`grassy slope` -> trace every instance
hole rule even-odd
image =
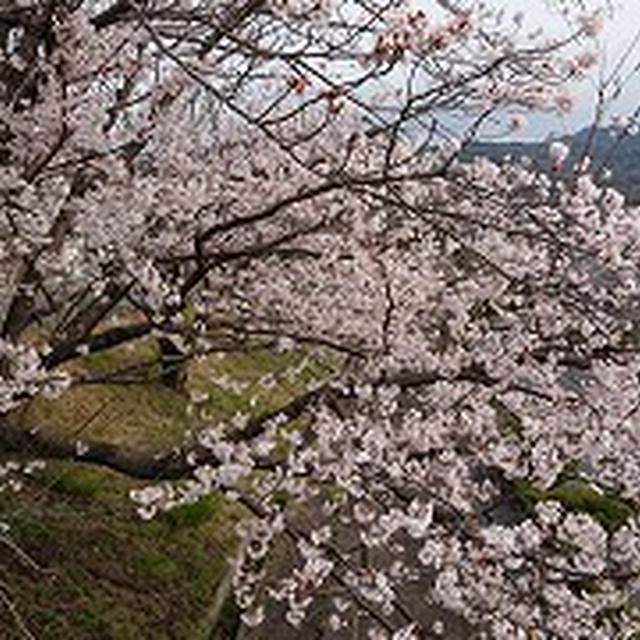
[[[25,479],[24,489],[16,495],[9,491],[0,494],[0,519],[10,523],[13,538],[45,571],[40,572],[21,562],[17,554],[0,544],[0,580],[8,586],[15,605],[30,631],[40,640],[144,638],[190,640],[210,638],[208,617],[215,602],[216,590],[226,571],[226,557],[233,551],[233,524],[240,512],[215,495],[198,504],[180,508],[149,522],[141,522],[135,514],[127,493],[140,483],[103,469],[71,463],[50,462],[45,470]],[[185,430],[196,426],[188,414],[186,395],[151,383],[143,385],[99,385],[75,388],[56,399],[40,399],[26,408],[20,418],[27,424],[92,439],[119,442],[160,451],[182,443]],[[302,362],[304,353],[281,354],[261,351],[222,359],[213,357],[190,366],[187,388],[208,391],[207,411],[216,419],[224,420],[238,411],[259,412],[282,405],[310,380],[323,374],[321,366],[311,361],[294,376],[281,375],[290,365]],[[97,372],[152,351],[150,343],[140,342],[132,348],[88,357],[83,366]],[[23,638],[6,605],[0,605],[0,639]],[[211,381],[224,375],[245,385],[236,392],[224,389]],[[261,377],[274,372],[274,385],[260,383]]]
[[[0,556],[4,581],[9,585],[16,605],[34,635],[41,639],[86,638],[207,638],[206,631],[200,623],[225,569],[225,557],[233,548],[231,520],[236,516],[229,507],[215,500],[203,518],[192,521],[164,517],[142,524],[133,513],[126,494],[133,484],[114,474],[59,463],[53,465],[17,496],[6,495],[0,504],[8,513],[14,539],[35,560],[49,571],[39,572],[21,564],[17,556],[8,551]],[[5,610],[0,618],[1,637],[18,638],[14,623]]]

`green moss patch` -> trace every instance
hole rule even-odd
[[[51,467],[27,480],[21,493],[5,492],[0,495],[0,517],[9,523],[11,537],[44,571],[38,571],[26,565],[7,547],[0,554],[0,569],[17,608],[32,633],[40,640],[91,640],[98,638],[125,640],[130,638],[206,640],[210,630],[203,623],[227,568],[227,557],[232,555],[235,544],[234,523],[241,515],[239,508],[226,502],[219,496],[212,496],[148,522],[140,521],[127,495],[138,483],[111,472],[67,463],[52,463]],[[9,613],[0,607],[0,637],[9,640],[21,638]]]
[[[511,483],[514,493],[526,511],[531,511],[539,501],[553,500],[558,501],[569,511],[589,514],[608,532],[614,532],[639,512],[633,504],[614,493],[602,493],[586,482],[578,479],[562,480],[555,486],[546,491],[536,487],[528,481],[523,479],[517,479]]]
[[[191,504],[180,505],[164,513],[163,516],[171,525],[174,529],[178,529],[192,527],[198,527],[210,521],[214,516],[220,507],[221,499],[218,494],[211,494],[202,498]]]

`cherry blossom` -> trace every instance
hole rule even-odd
[[[360,629],[361,637],[405,639],[431,634],[447,637],[453,625],[490,638],[613,638],[640,630],[637,593],[640,562],[637,504],[640,499],[638,267],[640,259],[639,213],[580,156],[572,173],[565,142],[549,144],[550,173],[528,160],[465,159],[468,145],[494,117],[515,134],[534,110],[562,113],[574,108],[570,82],[593,71],[596,59],[584,41],[598,34],[603,16],[568,2],[565,39],[522,33],[522,18],[506,27],[491,6],[459,11],[451,3],[311,2],[195,2],[73,3],[47,11],[37,2],[10,3],[9,32],[0,38],[10,69],[0,80],[0,410],[2,443],[113,468],[150,482],[130,496],[142,520],[216,492],[244,509],[230,580],[243,623],[250,628],[278,618],[302,637],[319,610],[336,634]],[[53,446],[44,429],[25,433],[10,418],[32,398],[97,381],[68,363],[141,338],[154,342],[159,356],[139,368],[167,385],[186,361],[260,348],[305,357],[282,372],[258,376],[255,385],[212,374],[208,388],[255,395],[248,408],[219,423],[207,412],[208,390],[187,389],[193,432],[184,447],[152,459],[109,455],[87,435]],[[331,361],[294,399],[257,416],[255,398],[300,377],[308,363]],[[3,466],[6,487],[20,488],[19,467]],[[130,370],[105,372],[102,381],[129,381]]]

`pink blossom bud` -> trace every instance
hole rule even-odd
[[[587,36],[594,37],[600,33],[604,25],[604,21],[602,13],[599,10],[591,14],[583,14],[578,17],[578,23],[583,31]]]
[[[509,116],[508,124],[508,128],[510,132],[517,132],[523,130],[527,123],[526,118],[522,113],[516,113]]]

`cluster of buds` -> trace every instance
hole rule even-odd
[[[604,17],[601,10],[590,14],[583,14],[578,17],[578,24],[584,34],[589,37],[595,37],[600,34],[604,26]]]
[[[310,87],[311,83],[309,79],[305,76],[301,75],[296,75],[298,76],[293,76],[288,79],[288,85],[290,89],[294,92],[298,94],[302,94]]]
[[[372,57],[377,62],[381,62],[385,61],[393,63],[400,59],[402,59],[407,51],[413,49],[421,38],[428,21],[427,16],[422,10],[412,12],[408,12],[404,14],[399,18],[394,26],[385,32],[378,34]]]
[[[598,51],[587,50],[577,55],[567,63],[567,69],[569,76],[583,77],[585,73],[591,69],[597,64],[599,57]]]
[[[345,104],[345,97],[343,92],[338,89],[331,89],[333,90],[326,91],[323,95],[326,100],[327,108],[328,113],[334,115],[339,113],[343,108]]]
[[[387,62],[392,64],[404,58],[408,52],[424,53],[429,52],[443,51],[449,48],[453,42],[466,36],[471,29],[472,23],[469,14],[462,13],[454,16],[445,24],[436,26],[432,29],[428,29],[428,16],[423,10],[418,10],[402,14],[388,30],[378,34],[373,52],[367,59],[373,59],[376,63]]]

